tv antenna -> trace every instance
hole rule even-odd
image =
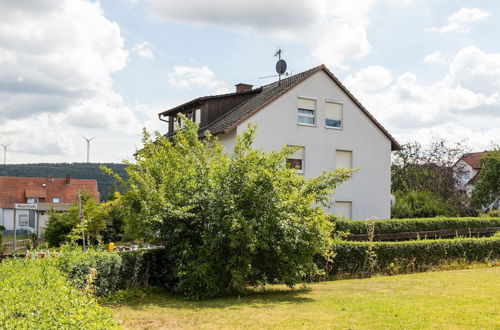
[[[272,75],[268,76],[260,77],[257,79],[262,79],[274,77],[278,76],[279,78],[278,84],[280,81],[283,74],[286,76],[290,75],[286,72],[287,66],[287,65],[286,61],[281,58],[282,53],[282,49],[280,48],[275,52],[274,56],[276,57],[277,55],[278,59],[278,60],[276,64],[276,69],[277,75]]]
[[[95,137],[95,136],[89,139],[82,135],[82,139],[83,138],[86,140],[87,144],[87,163],[89,163],[89,158],[90,142],[97,137]]]
[[[4,151],[4,160],[3,164],[6,165],[6,161],[7,147],[11,145],[12,144],[0,144],[3,147]]]

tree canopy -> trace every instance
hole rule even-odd
[[[492,151],[487,153],[480,159],[481,169],[478,175],[479,176],[474,186],[473,197],[480,205],[487,206],[492,205],[497,208],[499,207],[500,199],[500,149],[497,145]]]
[[[339,169],[334,172],[325,172],[317,178],[306,179],[294,169],[287,168],[285,160],[295,149],[286,146],[280,151],[266,152],[251,148],[257,128],[251,126],[239,136],[232,152],[226,152],[215,138],[207,133],[201,140],[198,135],[198,125],[186,119],[185,127],[177,132],[171,140],[156,133],[153,137],[145,131],[143,141],[144,147],[135,154],[135,163],[128,163],[126,169],[129,179],[125,183],[123,201],[130,209],[131,217],[126,230],[137,239],[157,242],[166,247],[169,252],[170,273],[173,290],[192,298],[211,297],[242,289],[249,285],[261,285],[271,282],[285,283],[291,286],[314,271],[313,257],[328,250],[332,226],[322,208],[331,204],[331,196],[336,186],[350,177],[352,170]]]

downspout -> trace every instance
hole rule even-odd
[[[162,119],[162,114],[160,114],[162,113],[158,114],[159,120],[164,122],[169,123],[169,121],[167,120]]]

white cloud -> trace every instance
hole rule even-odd
[[[185,23],[193,25],[211,25],[227,29],[239,33],[255,32],[274,39],[299,42],[311,48],[311,54],[313,58],[329,66],[345,69],[349,66],[345,62],[359,59],[371,52],[371,46],[368,40],[366,29],[369,23],[369,16],[373,6],[379,0],[353,0],[348,2],[341,0],[283,0],[267,1],[263,0],[247,1],[217,0],[212,1],[198,0],[187,0],[182,2],[171,0],[149,0],[147,4],[150,13],[155,17],[161,20]]]
[[[111,150],[123,150],[127,140],[135,139],[140,129],[134,110],[127,107],[121,95],[114,90],[112,74],[126,67],[128,53],[125,49],[119,26],[105,17],[99,2],[76,0],[44,1],[3,1],[0,25],[0,130],[3,140],[13,142],[12,150],[18,161],[70,161],[80,145],[80,130],[89,130],[100,137],[101,142],[110,141],[112,134],[122,134]],[[99,155],[100,159],[111,159],[113,153],[108,151]]]
[[[228,92],[226,85],[223,81],[217,80],[214,72],[210,70],[207,66],[196,67],[182,66],[174,66],[173,71],[168,75],[169,79],[169,83],[173,86],[190,89],[196,87],[201,87],[212,90],[216,93],[221,93]]]
[[[154,60],[154,56],[151,45],[148,42],[144,41],[146,42],[139,43],[135,45],[134,44],[133,50],[135,53],[141,57],[152,60],[153,58]]]
[[[478,8],[466,8],[464,7],[452,14],[447,18],[448,24],[438,28],[434,27],[428,29],[435,32],[443,33],[454,32],[466,32],[470,31],[467,25],[469,23],[484,21],[491,16],[491,12],[484,11]]]
[[[354,89],[358,91],[367,92],[372,91],[379,90],[388,86],[393,81],[393,77],[391,71],[381,66],[371,66],[361,70],[354,75],[350,75],[346,78],[344,82],[346,86],[350,89]]]
[[[419,83],[416,75],[409,72],[400,75],[387,86],[388,79],[381,78],[381,86],[386,86],[385,89],[370,89],[371,83],[363,83],[363,79],[372,80],[377,71],[382,72],[388,71],[387,69],[370,67],[362,70],[346,79],[346,83],[352,91],[373,114],[402,142],[413,140],[428,142],[433,138],[445,138],[451,141],[457,141],[468,137],[470,145],[479,150],[491,147],[492,142],[499,143],[500,135],[500,64],[500,54],[487,54],[473,45],[460,50],[450,63],[448,73],[440,80],[433,84],[427,85]],[[387,78],[391,76],[386,73]]]
[[[441,53],[442,52],[437,51],[436,52],[426,55],[423,60],[425,63],[434,64],[446,64],[446,61]]]

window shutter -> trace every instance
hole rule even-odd
[[[336,168],[352,168],[352,151],[350,151],[336,150]]]
[[[352,213],[351,215],[352,209],[352,202],[348,201],[336,201],[335,204],[334,208],[334,212],[336,215],[344,217],[350,219],[352,218]]]
[[[305,154],[304,150],[305,148],[301,146],[300,146],[294,153],[287,158],[291,159],[297,159],[304,160],[304,154]],[[298,146],[294,146],[292,147],[296,147]]]
[[[325,117],[329,119],[337,120],[341,121],[342,119],[342,109],[343,107],[341,103],[326,102],[325,107]]]
[[[299,98],[298,99],[298,108],[303,109],[311,110],[315,110],[316,108],[316,100],[311,99]]]

